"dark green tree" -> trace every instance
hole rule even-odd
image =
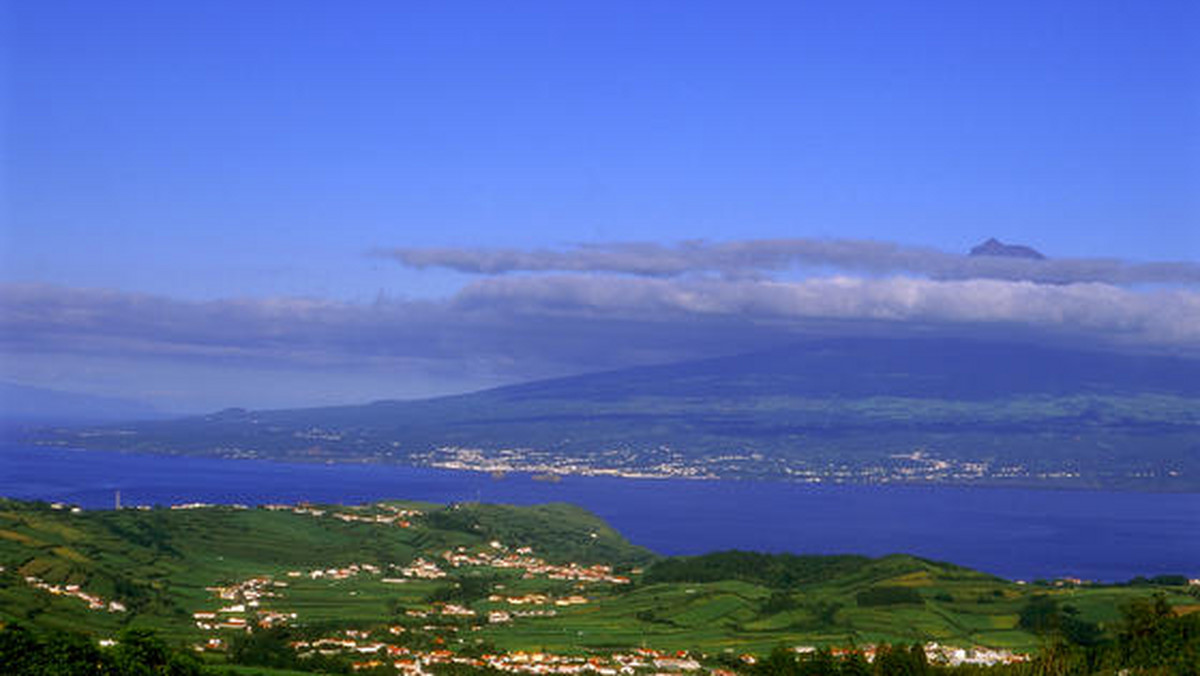
[[[119,634],[115,648],[111,652],[112,660],[117,672],[122,676],[200,676],[203,672],[202,666],[194,656],[171,649],[153,630],[141,628],[129,628]]]
[[[870,664],[866,660],[859,652],[854,652],[842,658],[839,671],[840,676],[870,676],[871,672]]]
[[[922,647],[918,643],[908,648],[902,645],[890,646],[885,644],[878,647],[874,667],[874,673],[879,676],[922,676],[933,672],[927,661]]]

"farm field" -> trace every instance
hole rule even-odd
[[[570,659],[643,651],[645,655],[689,655],[701,660],[768,653],[779,646],[836,648],[891,643],[983,647],[1021,656],[1037,651],[1041,641],[1029,619],[1030,608],[1047,606],[1100,633],[1118,625],[1122,606],[1157,593],[1180,613],[1196,609],[1198,587],[1171,576],[1124,585],[1097,585],[1068,580],[1018,583],[950,564],[901,555],[882,557],[777,555],[731,552],[667,559],[635,546],[585,510],[561,504],[520,507],[474,504],[441,505],[396,501],[362,505],[180,506],[169,508],[84,511],[68,506],[3,500],[0,513],[0,622],[87,633],[98,640],[114,637],[127,627],[151,627],[170,642],[198,650],[208,661],[222,663],[282,652],[299,666],[314,659],[368,665],[379,655],[399,663],[431,654],[450,659],[548,654]]]

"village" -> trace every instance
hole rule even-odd
[[[223,605],[215,609],[194,611],[193,618],[197,628],[206,631],[230,629],[247,630],[281,625],[296,619],[298,614],[269,610],[263,605],[266,600],[280,598],[289,585],[286,581],[273,580],[271,576],[258,576],[233,584],[206,588]],[[596,583],[629,584],[630,578],[613,574],[611,566],[597,565],[586,566],[572,562],[561,565],[550,564],[534,555],[531,547],[512,548],[493,540],[488,546],[494,551],[469,552],[464,546],[442,552],[440,557],[449,567],[486,566],[501,571],[520,572],[523,580],[540,576],[550,580]],[[408,579],[435,580],[447,577],[447,573],[436,563],[419,556],[407,565],[389,564],[387,569],[401,577],[387,577],[383,568],[369,563],[353,563],[337,567],[286,571],[286,577],[313,580],[342,581],[362,575],[370,575],[387,584],[400,584]],[[488,602],[519,606],[574,606],[589,603],[588,597],[576,594],[555,598],[539,592],[512,596],[492,594],[487,597]],[[434,603],[427,610],[409,609],[406,613],[411,617],[445,616],[452,617],[475,617],[476,611],[455,603]],[[520,617],[548,617],[556,613],[552,608],[538,611],[517,611],[491,610],[486,616],[489,623],[504,623]]]
[[[305,503],[295,505],[283,504],[264,504],[261,508],[270,511],[284,511],[299,515],[303,515],[318,518],[326,516],[346,522],[353,522],[392,525],[403,528],[412,528],[412,519],[423,515],[420,510],[404,508],[384,502],[370,504],[370,509],[382,511],[386,513],[364,514],[354,511],[335,511],[331,509],[321,508]],[[342,508],[353,510],[355,508]]]
[[[356,670],[390,666],[405,674],[427,674],[427,668],[439,664],[486,666],[512,673],[571,674],[588,671],[600,674],[630,674],[653,670],[660,673],[682,673],[702,670],[701,663],[686,653],[669,653],[644,648],[636,651],[587,656],[518,651],[466,657],[447,648],[445,636],[465,630],[478,632],[484,625],[509,623],[521,618],[555,617],[558,608],[589,604],[588,597],[579,593],[556,597],[546,593],[492,594],[485,597],[489,605],[510,607],[480,612],[460,603],[432,602],[426,609],[408,608],[405,617],[425,623],[417,625],[391,624],[374,630],[346,629],[335,635],[289,643],[299,656],[342,655],[358,658],[351,663]],[[229,648],[230,631],[251,632],[298,621],[298,613],[268,608],[267,604],[282,605],[290,583],[259,575],[237,583],[207,588],[219,607],[192,613],[196,628],[210,635],[193,647],[199,651],[225,651]],[[630,584],[628,577],[613,574],[611,566],[570,563],[555,565],[535,556],[532,547],[511,547],[493,540],[486,550],[472,552],[463,547],[441,552],[439,558],[447,568],[486,567],[519,574],[522,580],[535,578],[582,583]],[[313,581],[343,581],[367,574],[384,583],[402,583],[408,579],[437,580],[448,576],[442,566],[421,556],[406,565],[389,564],[388,569],[362,563],[320,569],[287,571],[285,576]],[[428,633],[435,648],[411,648],[404,639],[415,632]],[[298,512],[321,517],[320,510],[297,508]],[[402,577],[385,577],[389,570]]]
[[[48,583],[35,576],[25,576],[24,581],[32,587],[53,595],[75,598],[85,602],[90,610],[105,611],[112,613],[125,613],[127,608],[121,601],[107,600],[96,594],[85,591],[76,584],[68,584],[64,585]]]
[[[504,585],[497,585],[496,591],[486,596],[486,608],[477,610],[464,603],[433,601],[424,608],[408,608],[403,613],[410,623],[381,625],[373,629],[348,629],[318,638],[292,641],[288,646],[302,658],[315,655],[347,657],[355,671],[391,667],[401,674],[428,674],[434,665],[459,664],[521,674],[566,674],[591,673],[607,675],[651,673],[672,674],[693,673],[723,676],[735,673],[725,668],[704,665],[707,660],[685,651],[671,652],[645,648],[601,654],[567,654],[544,651],[501,651],[465,655],[451,636],[480,631],[484,626],[555,616],[560,609],[591,603],[584,593],[556,596],[545,592],[503,593]],[[615,574],[608,565],[552,564],[536,556],[531,547],[511,547],[495,540],[474,551],[461,546],[429,558],[418,556],[406,565],[355,563],[335,567],[286,571],[288,579],[334,582],[368,576],[386,584],[402,584],[410,580],[439,580],[449,577],[448,570],[473,567],[519,574],[519,580],[541,579],[574,582],[581,591],[588,584],[630,585],[630,577]],[[283,606],[291,583],[268,576],[256,576],[234,584],[208,587],[219,607],[192,613],[197,628],[210,634],[194,646],[197,651],[226,651],[229,646],[230,632],[252,632],[299,621],[298,613],[266,606]],[[941,664],[1005,664],[1029,660],[1029,655],[981,647],[964,648],[928,642],[924,648],[929,661]],[[391,519],[345,513],[332,513],[306,506],[288,508],[300,514],[400,525],[419,514],[410,510]],[[851,649],[832,648],[835,657],[855,652],[870,662],[875,658],[876,647],[869,645]],[[737,657],[744,664],[754,664],[755,657],[748,654]],[[814,646],[795,646],[797,653],[816,651]],[[450,649],[456,643],[460,651]]]
[[[443,552],[442,558],[453,567],[470,566],[482,566],[505,570],[518,569],[523,571],[526,579],[541,575],[553,580],[566,580],[620,584],[630,584],[630,577],[615,575],[611,566],[600,564],[585,566],[573,562],[562,565],[554,565],[533,556],[532,547],[521,547],[510,551],[509,547],[497,541],[493,541],[488,544],[495,552],[482,551],[472,554],[464,547],[460,547],[453,551]]]
[[[298,585],[309,595],[334,592],[354,596],[373,587],[377,598],[381,586],[414,585],[406,598],[423,600],[398,607],[398,619],[381,616],[378,623],[334,630],[289,641],[288,646],[301,659],[318,655],[343,659],[356,670],[393,669],[400,674],[427,674],[435,665],[454,664],[491,668],[510,673],[567,674],[590,672],[600,674],[730,674],[730,659],[714,660],[711,655],[654,649],[555,651],[501,650],[479,636],[489,636],[487,628],[552,618],[604,600],[609,590],[631,585],[640,568],[619,575],[611,565],[570,561],[554,564],[539,556],[531,546],[511,546],[495,538],[475,545],[425,550],[404,563],[360,562],[282,570],[204,587],[212,602],[191,612],[192,625],[204,636],[192,645],[196,651],[228,654],[236,637],[280,627],[304,627],[306,619],[291,598]],[[407,529],[419,527],[423,511],[387,502],[359,507],[300,505],[270,504],[259,508],[268,511],[286,511],[302,517]],[[923,650],[930,663],[949,665],[997,665],[1028,661],[1029,654],[1000,649],[927,642]],[[106,599],[75,584],[52,584],[33,576],[25,576],[25,583],[48,594],[79,599],[94,611],[122,613],[128,610],[122,601]],[[482,595],[461,599],[436,599],[424,592],[436,588],[419,583],[442,582],[442,587],[488,570],[489,587]],[[859,655],[869,663],[876,658],[876,646],[868,644],[852,648],[826,647],[835,656]],[[918,453],[896,459],[919,464],[940,462]],[[1083,580],[1064,578],[1053,582],[1058,588],[1085,585]],[[209,508],[202,502],[173,505],[173,511]],[[754,654],[735,655],[737,663],[754,664]],[[793,646],[797,654],[817,651],[817,646]],[[52,509],[65,510],[67,505],[53,505]]]

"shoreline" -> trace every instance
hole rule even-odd
[[[868,481],[851,479],[816,477],[802,479],[780,474],[746,475],[730,475],[658,472],[648,470],[594,467],[567,469],[557,465],[519,465],[499,463],[487,463],[472,465],[458,461],[439,461],[424,463],[377,457],[343,458],[266,457],[258,454],[238,454],[226,455],[158,450],[154,451],[111,448],[92,448],[65,444],[4,439],[0,436],[0,445],[33,448],[42,448],[83,453],[114,453],[126,456],[180,458],[216,461],[246,461],[288,466],[394,467],[509,476],[542,474],[567,477],[608,478],[636,481],[670,481],[763,483],[826,487],[943,488],[1160,495],[1200,495],[1200,486],[1171,488],[1141,486],[1136,480],[1116,485],[1082,484],[1061,479],[1011,479],[949,480],[933,478],[885,478]]]
[[[303,501],[350,504],[396,499],[439,503],[478,502],[524,505],[563,502],[579,505],[603,518],[635,543],[665,555],[691,555],[723,549],[809,553],[856,553],[875,556],[901,551],[936,560],[947,560],[1012,579],[1071,577],[1109,581],[1180,572],[1199,577],[1200,543],[1177,537],[1179,533],[1200,530],[1200,494],[1037,489],[1025,487],[873,484],[805,484],[776,481],[712,480],[565,475],[557,482],[535,480],[532,473],[513,472],[498,480],[490,472],[377,463],[288,463],[258,459],[246,463],[203,457],[8,445],[1,451],[0,493],[21,499],[79,504],[88,509],[110,508],[119,489],[123,504],[221,503],[250,505]]]

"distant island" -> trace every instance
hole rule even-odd
[[[756,353],[526,383],[469,394],[414,401],[383,401],[357,406],[257,411],[238,409],[181,419],[36,429],[25,437],[34,443],[84,448],[308,462],[383,462],[497,473],[526,472],[548,477],[567,474],[686,479],[764,479],[817,483],[989,485],[1179,491],[1200,491],[1200,361],[1174,357],[967,340],[880,337],[810,341]]]
[[[448,505],[392,501],[361,505],[276,504],[258,507],[194,504],[92,511],[60,503],[0,501],[0,660],[11,666],[69,640],[39,644],[36,636],[69,628],[93,642],[147,644],[152,627],[162,655],[172,645],[187,657],[170,673],[198,673],[211,666],[240,665],[338,673],[529,673],[532,664],[549,673],[775,674],[818,658],[840,665],[871,664],[889,674],[895,660],[916,660],[919,673],[991,665],[994,673],[1068,656],[1082,664],[1132,667],[1181,665],[1200,649],[1200,581],[1173,574],[1106,585],[1071,579],[1014,582],[950,564],[908,556],[814,556],[727,551],[692,557],[662,557],[635,546],[587,511],[561,504],[520,507],[471,503]]]

